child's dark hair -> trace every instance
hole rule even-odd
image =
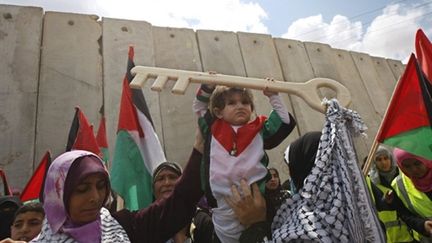
[[[41,203],[37,202],[30,202],[23,205],[16,211],[14,219],[15,217],[15,220],[17,216],[21,214],[23,214],[28,212],[32,212],[41,213],[45,218],[45,212]]]
[[[242,94],[242,98],[245,98],[246,100],[251,106],[252,112],[254,109],[253,96],[251,90],[243,88],[232,87],[222,86],[216,86],[210,98],[209,109],[212,115],[215,116],[214,110],[216,108],[220,110],[223,110],[225,106],[227,98],[236,93]]]

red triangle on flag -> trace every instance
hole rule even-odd
[[[130,76],[130,71],[134,66],[133,60],[134,54],[134,50],[132,46],[130,46],[128,56],[128,69],[125,75],[123,82],[123,86],[121,100],[120,111],[119,116],[118,131],[121,130],[134,131],[138,131],[140,137],[144,137],[144,133],[141,127],[139,122],[136,108],[134,104],[133,98],[132,91],[129,85],[131,77]]]
[[[106,148],[108,148],[108,144],[106,134],[106,120],[104,116],[102,116],[100,120],[98,131],[96,137],[97,145],[98,143],[99,147]]]
[[[388,138],[407,131],[425,126],[430,126],[430,123],[427,109],[423,97],[422,91],[419,80],[421,74],[418,73],[417,64],[415,56],[412,54],[407,65],[404,73],[400,79],[396,87],[385,117],[384,119],[377,137],[378,142],[383,142],[384,139]]]
[[[101,156],[101,152],[93,132],[93,128],[88,121],[84,114],[79,107],[75,107],[76,111],[72,124],[69,134],[68,140],[68,144],[66,150],[66,151],[75,150],[84,150],[89,151]]]
[[[44,187],[44,183],[47,172],[49,167],[51,163],[51,155],[49,151],[47,151],[40,162],[29,181],[27,183],[25,187],[20,196],[20,200],[23,202],[40,198],[42,198]]]
[[[427,78],[431,83],[432,81],[432,45],[431,43],[425,34],[421,29],[419,29],[416,34],[415,44],[416,54],[419,64],[422,70],[425,74]]]
[[[138,131],[140,137],[144,137],[144,134],[138,120],[137,112],[133,104],[132,98],[132,94],[127,79],[124,79],[123,84],[123,88],[121,100],[119,119],[118,127],[118,131],[121,130],[134,131]]]

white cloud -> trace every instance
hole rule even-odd
[[[393,58],[402,60],[407,58],[414,49],[415,34],[417,29],[421,27],[420,22],[421,18],[425,13],[423,8],[405,9],[400,5],[391,5],[383,10],[383,14],[374,19],[374,20],[368,28],[363,37],[362,44],[360,50],[380,56],[387,56],[391,54],[392,59]]]
[[[362,26],[360,22],[355,22],[351,23],[347,17],[339,15],[334,16],[334,17],[330,23],[325,23],[323,20],[322,15],[318,15],[309,17],[296,20],[289,28],[287,33],[281,36],[284,38],[296,39],[304,41],[311,41],[327,43],[333,46],[335,43],[339,42],[343,39],[359,39],[361,35],[362,30]],[[347,49],[352,48],[352,41],[349,44],[338,47]]]
[[[398,4],[390,5],[383,9],[382,13],[370,22],[370,25],[364,30],[366,24],[359,21],[353,22],[348,18],[344,16],[336,15],[330,23],[326,23],[323,19],[321,15],[313,16],[295,21],[288,29],[287,33],[282,36],[283,38],[296,39],[304,41],[312,41],[326,43],[330,44],[332,47],[369,53],[374,56],[379,56],[401,60],[405,60],[413,50],[414,44],[415,33],[418,28],[422,27],[422,21],[429,21],[426,15],[431,12],[426,9],[429,5],[423,4],[416,6],[410,6]],[[428,30],[423,31],[428,32]]]
[[[199,29],[224,30],[231,31],[241,31],[259,33],[268,33],[268,29],[263,22],[267,18],[267,14],[259,4],[243,0],[135,0],[21,0],[18,2],[15,0],[0,0],[0,4],[17,4],[27,6],[36,6],[43,7],[45,11],[55,11],[94,14],[100,17],[106,17],[136,20],[143,20],[157,26],[180,27]]]

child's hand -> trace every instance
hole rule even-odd
[[[214,90],[214,89],[216,86],[216,84],[201,84],[204,86],[209,90]],[[216,75],[218,73],[214,71],[208,71],[208,74],[212,75]]]
[[[278,95],[278,92],[270,91],[269,92],[268,87],[267,87],[263,90],[263,94],[268,97],[270,97],[274,95]],[[266,81],[269,82],[274,82],[274,79],[272,78],[266,78]]]

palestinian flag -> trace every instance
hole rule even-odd
[[[105,163],[107,164],[109,160],[109,156],[108,145],[106,134],[106,121],[105,117],[102,112],[102,114],[97,132],[96,139],[97,143],[102,154],[102,158]]]
[[[429,81],[432,81],[432,44],[421,29],[419,29],[416,34],[415,46],[417,59],[422,70]]]
[[[125,207],[130,210],[136,210],[146,207],[153,201],[152,180],[152,173],[156,166],[162,162],[166,161],[163,151],[158,138],[154,130],[152,122],[145,99],[141,90],[131,89],[129,85],[133,78],[130,71],[134,66],[133,58],[135,53],[132,46],[129,49],[127,72],[123,81],[123,86],[120,109],[117,136],[113,161],[111,171],[111,184],[113,189],[122,197],[125,202]]]
[[[40,162],[37,168],[30,179],[27,183],[25,187],[20,196],[20,200],[23,202],[38,199],[43,202],[43,193],[45,180],[48,169],[51,163],[51,155],[49,151],[47,151]]]
[[[93,132],[93,127],[89,123],[87,119],[84,114],[79,107],[75,107],[76,111],[73,120],[70,130],[67,144],[66,151],[77,150],[86,150],[94,153],[101,156],[101,152]]]
[[[432,90],[431,84],[422,72],[418,64],[414,55],[412,54],[406,68],[404,73],[398,82],[386,114],[377,137],[377,141],[391,146],[400,148],[416,155],[432,160],[432,100],[431,96]]]

